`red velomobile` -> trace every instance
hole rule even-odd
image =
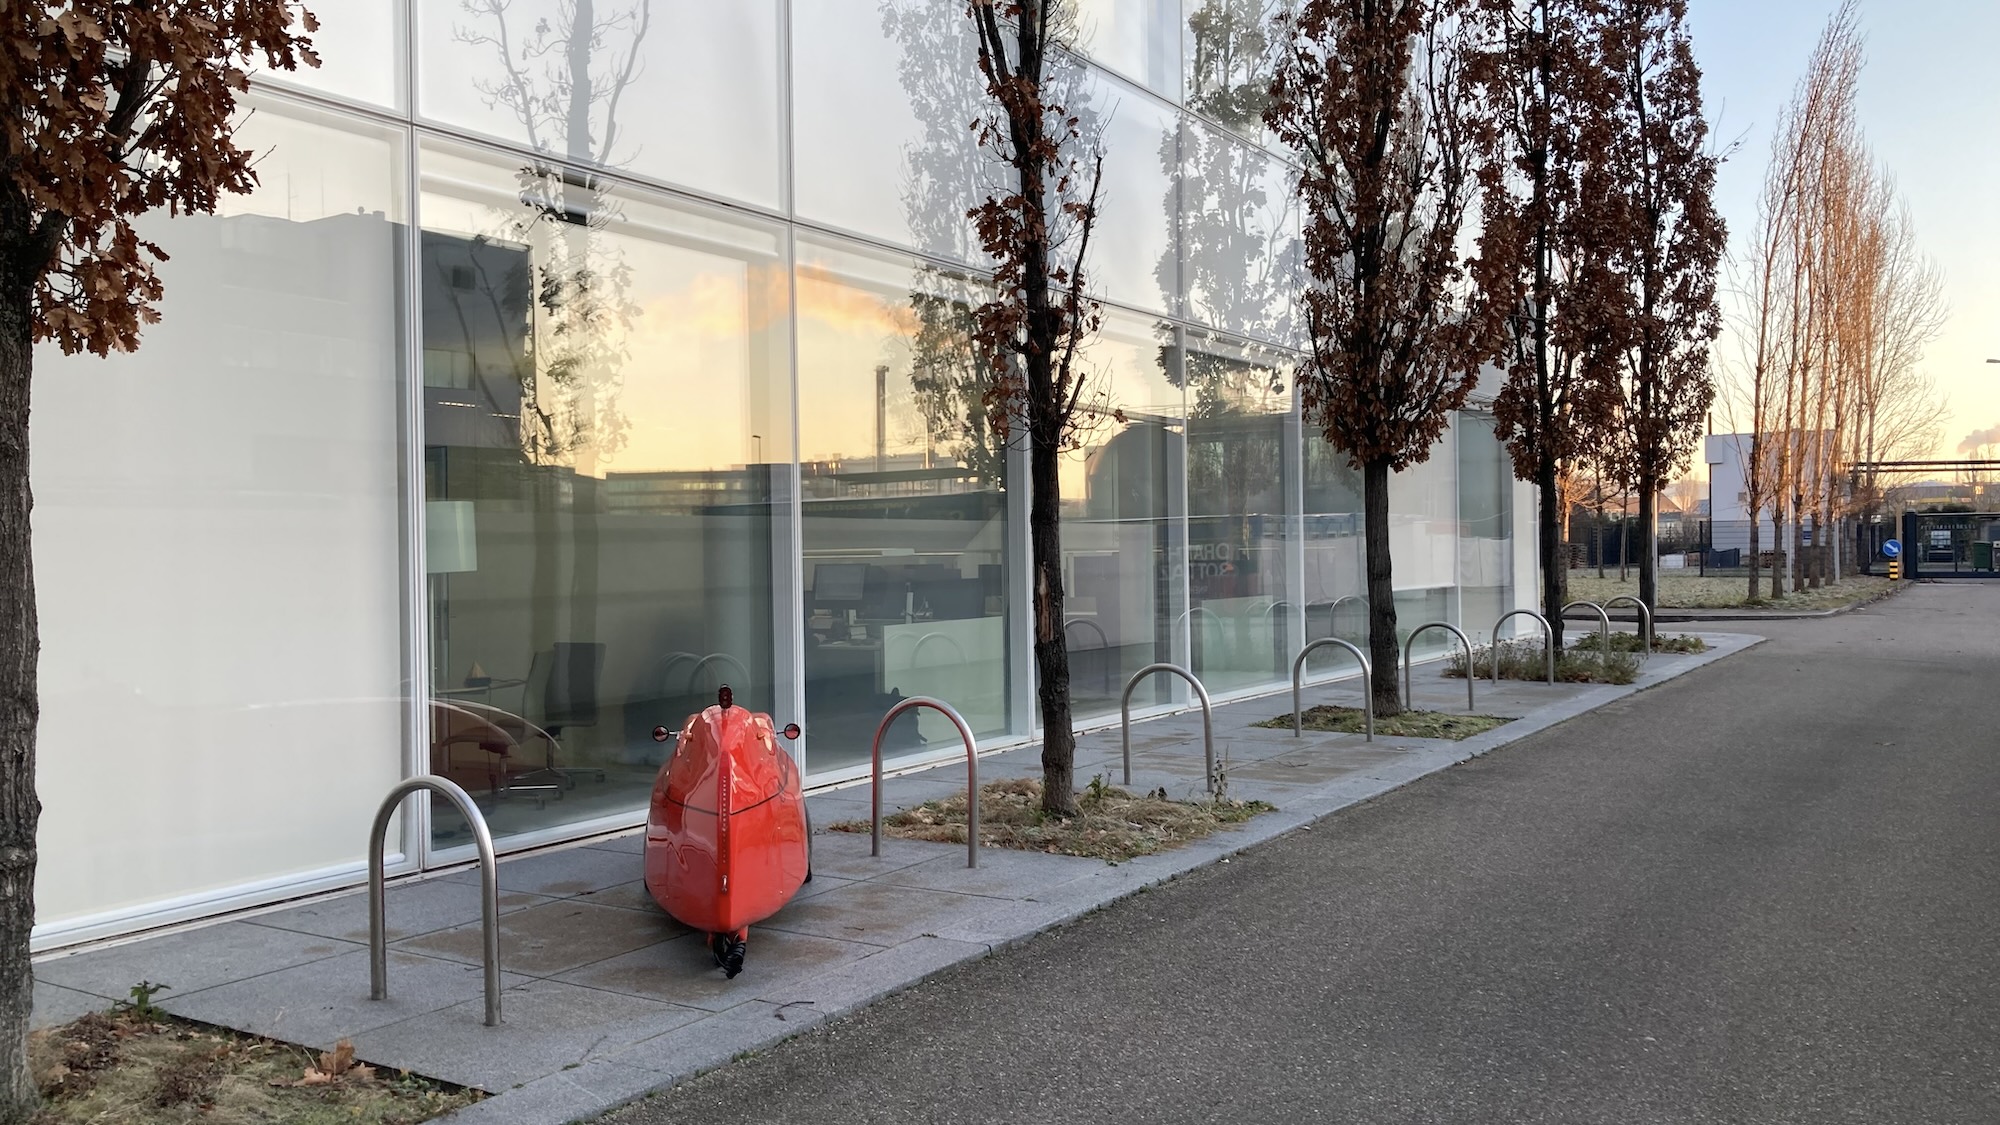
[[[653,897],[673,918],[708,935],[709,948],[730,979],[742,971],[749,926],[777,912],[810,880],[810,827],[796,762],[778,743],[770,716],[734,706],[731,689],[722,687],[717,704],[687,718],[672,755],[660,771],[652,794],[644,855],[645,884]],[[662,726],[653,733],[661,742],[672,735]],[[788,724],[784,736],[796,739],[799,728]]]

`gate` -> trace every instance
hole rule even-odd
[[[1910,579],[2000,578],[2000,513],[1942,513],[1906,512],[1903,517],[1902,538],[1903,574]]]

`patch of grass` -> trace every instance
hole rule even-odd
[[[1375,726],[1377,736],[1428,738],[1458,741],[1494,729],[1513,720],[1503,717],[1411,710],[1394,717],[1377,718]],[[1357,708],[1323,705],[1309,708],[1301,715],[1301,727],[1306,730],[1336,733],[1365,733],[1365,712]],[[1258,727],[1276,729],[1291,729],[1293,716],[1287,714],[1253,724]]]
[[[1777,599],[1748,598],[1747,576],[1698,576],[1663,572],[1659,576],[1658,603],[1661,608],[1697,609],[1702,608],[1744,608],[1801,611],[1841,608],[1870,601],[1892,592],[1895,583],[1883,577],[1853,576],[1815,589],[1789,593]],[[1613,575],[1599,580],[1594,573],[1572,572],[1568,579],[1569,599],[1601,603],[1619,596],[1636,596],[1638,591],[1636,572],[1623,583]],[[1759,590],[1769,590],[1768,570],[1760,574]]]
[[[980,786],[980,845],[1120,861],[1177,847],[1205,837],[1226,826],[1241,823],[1275,807],[1263,801],[1179,801],[1168,798],[1164,789],[1139,796],[1111,785],[1100,775],[1078,794],[1079,815],[1072,818],[1049,817],[1041,811],[1041,780],[1031,778],[1005,779]],[[884,832],[897,838],[963,844],[967,838],[965,793],[959,793],[884,817]],[[828,826],[832,831],[870,832],[869,820],[850,820]]]
[[[34,1033],[29,1044],[31,1067],[45,1104],[34,1125],[197,1125],[412,1125],[477,1101],[483,1095],[408,1075],[386,1076],[353,1063],[352,1048],[317,1054],[293,1045],[238,1034],[159,1014],[141,1014],[142,1003],[117,1012],[88,1014],[67,1025]]]
[[[1617,633],[1612,634],[1613,650],[1609,660],[1604,660],[1599,634],[1591,632],[1588,645],[1564,650],[1557,654],[1556,678],[1559,683],[1598,683],[1625,685],[1636,681],[1640,665],[1636,641],[1630,651],[1620,651]],[[1501,679],[1524,681],[1545,681],[1547,671],[1545,642],[1535,638],[1501,642],[1500,647]],[[1490,646],[1475,649],[1474,658],[1478,676],[1486,679],[1492,675],[1492,650]],[[1465,656],[1461,653],[1448,658],[1441,675],[1451,678],[1464,678],[1466,671]]]
[[[1709,646],[1700,637],[1691,635],[1669,635],[1655,633],[1653,651],[1657,653],[1696,654],[1707,651]],[[1638,633],[1614,632],[1609,635],[1613,653],[1639,653],[1644,650]],[[1587,632],[1575,632],[1569,647],[1575,651],[1602,652],[1602,641],[1600,633],[1594,629]]]

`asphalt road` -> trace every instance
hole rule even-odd
[[[1931,1123],[2000,1121],[2000,585],[1922,585],[1875,607],[1832,619],[1726,627],[1770,636],[1770,643],[1269,843],[1234,861],[1155,890],[612,1115],[614,1122],[1249,1122]]]

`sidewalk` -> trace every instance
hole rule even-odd
[[[754,929],[744,975],[725,981],[697,937],[659,912],[640,883],[640,832],[508,859],[500,867],[504,1025],[484,1027],[476,869],[395,883],[388,889],[389,1000],[369,1002],[366,895],[354,892],[37,963],[37,1026],[105,1007],[142,979],[173,986],[158,1002],[173,1014],[320,1048],[348,1036],[364,1060],[488,1090],[500,1095],[450,1116],[451,1122],[553,1125],[591,1114],[727,1062],[912,984],[951,964],[978,957],[1416,779],[1742,650],[1760,638],[1704,633],[1714,648],[1701,656],[1654,656],[1632,687],[1480,682],[1477,711],[1517,720],[1466,742],[1308,733],[1303,739],[1249,724],[1288,712],[1286,694],[1218,706],[1214,740],[1234,797],[1270,800],[1279,810],[1185,848],[1120,864],[990,848],[969,871],[963,846],[884,840],[884,856],[870,857],[868,835],[824,831],[831,821],[868,817],[866,784],[812,796],[815,878],[789,907]],[[1134,724],[1132,787],[1195,796],[1204,784],[1199,711]],[[963,788],[962,763],[888,780],[884,803],[901,808]],[[1079,737],[1077,777],[1119,779],[1119,735],[1116,728]],[[1418,670],[1416,703],[1442,711],[1463,709],[1465,683],[1439,677],[1435,665]],[[981,758],[981,779],[1039,775],[1038,746]],[[1307,689],[1306,703],[1359,702],[1355,683]]]

